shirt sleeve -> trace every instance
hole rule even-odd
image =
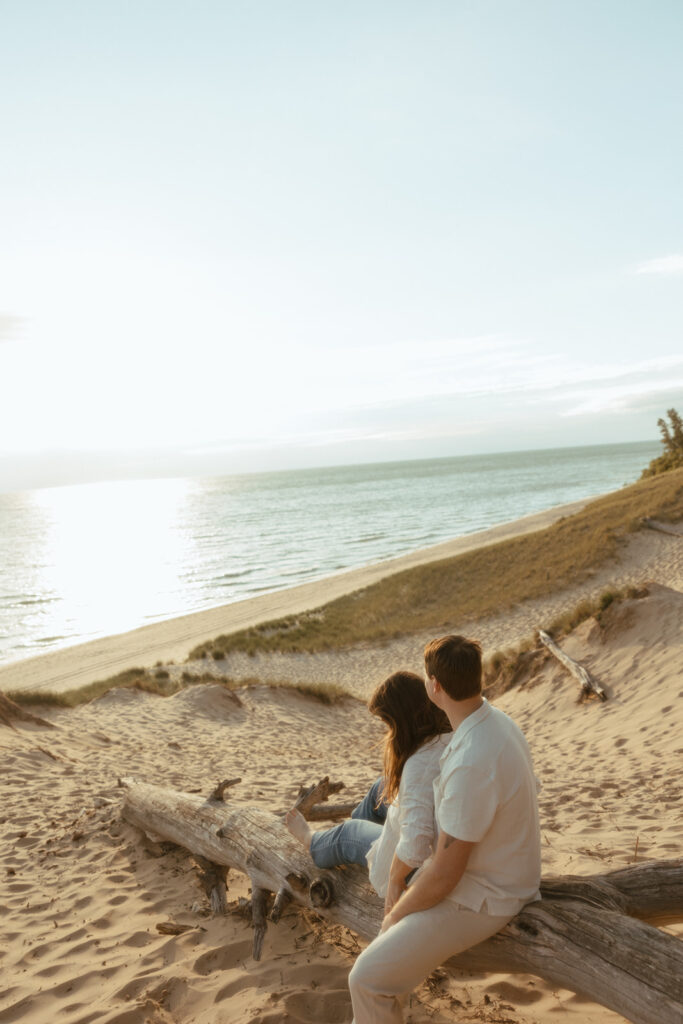
[[[494,779],[488,776],[476,768],[469,766],[458,766],[453,771],[441,786],[441,797],[436,815],[439,829],[456,839],[468,842],[479,842],[491,826],[500,802],[498,787]]]
[[[438,771],[438,763],[432,758],[427,761],[418,757],[411,757],[405,764],[399,789],[398,805],[399,838],[395,852],[397,857],[403,862],[413,867],[418,867],[425,861],[432,851],[434,836],[434,804],[433,781]]]

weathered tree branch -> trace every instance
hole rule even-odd
[[[637,1024],[680,1024],[683,1001],[683,942],[643,921],[683,920],[683,864],[682,860],[645,863],[590,878],[569,877],[545,879],[542,888],[543,900],[529,905],[496,936],[448,961],[448,967],[469,970],[533,973],[555,984],[583,993]],[[254,807],[238,808],[229,813],[217,803],[132,780],[121,781],[126,789],[123,817],[143,830],[150,830],[214,862],[235,868],[250,876],[253,890],[287,891],[291,898],[370,940],[379,932],[383,905],[369,885],[366,872],[355,866],[333,871],[321,871],[275,815]]]
[[[643,517],[641,521],[643,525],[654,530],[678,537],[679,538],[683,537],[683,533],[671,526],[660,522],[649,517]]]
[[[227,913],[227,875],[230,868],[211,861],[195,853],[194,859],[200,871],[199,877],[200,883],[209,899],[212,912],[215,915]]]
[[[328,775],[316,784],[307,788],[301,787],[295,806],[305,819],[309,819],[310,814],[316,805],[327,801],[330,795],[338,793],[344,786],[344,782],[330,783]]]
[[[14,720],[26,722],[51,729],[56,729],[55,724],[35,715],[16,703],[4,694],[0,692],[0,723],[15,729]]]
[[[278,890],[270,915],[270,920],[274,923],[278,922],[284,910],[291,901],[292,899],[292,895],[288,889],[283,886]]]
[[[252,922],[254,930],[253,947],[252,955],[254,960],[259,961],[261,957],[263,943],[267,926],[267,918],[268,890],[263,888],[252,888],[252,895],[251,905],[252,913]]]
[[[541,641],[571,674],[578,680],[582,687],[581,692],[582,696],[597,695],[601,701],[607,701],[607,695],[601,686],[595,681],[586,668],[577,662],[564,652],[546,632],[539,630],[539,637]]]
[[[311,807],[304,816],[309,821],[328,821],[348,818],[356,806],[355,802],[338,804],[322,804]]]
[[[209,799],[219,801],[225,801],[225,791],[242,782],[241,778],[225,779],[216,785],[216,786],[211,794]]]

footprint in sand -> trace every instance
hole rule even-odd
[[[28,891],[32,891],[35,887],[29,883],[17,882],[13,882],[8,885],[8,891],[13,894],[17,893],[20,894],[24,893]]]
[[[499,1000],[504,1000],[515,1005],[531,1004],[544,998],[544,993],[529,985],[528,987],[507,982],[503,981],[486,986],[485,992],[489,993],[495,998]]]
[[[327,1024],[342,1024],[350,1019],[351,1015],[350,997],[347,989],[331,990],[326,988],[324,992],[313,991],[295,992],[284,997],[281,1008],[269,1010],[252,1019],[252,1024],[318,1024],[323,1021]]]
[[[138,930],[121,941],[120,945],[131,948],[140,948],[148,945],[156,940],[157,936],[152,936],[149,932]]]
[[[122,894],[114,896],[107,900],[107,904],[110,906],[117,906],[127,901],[128,897]]]
[[[44,968],[35,972],[36,977],[44,978],[48,979],[61,972],[69,969],[69,965],[62,963],[58,963]]]
[[[217,971],[222,971],[237,965],[251,957],[252,947],[252,939],[244,941],[239,941],[235,943],[213,949],[203,954],[194,962],[193,967],[195,973],[205,976]]]
[[[241,992],[245,989],[245,977],[240,969],[237,973],[238,976],[228,983],[220,988],[216,993],[214,1000],[214,1004],[222,1003],[225,1000],[229,1000],[235,995]]]
[[[323,1020],[328,1024],[340,1024],[348,1020],[350,1012],[350,999],[348,988],[338,989],[330,989],[326,987],[325,991],[294,992],[283,1000],[283,1008],[290,1018],[303,1024],[316,1024]]]

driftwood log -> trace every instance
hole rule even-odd
[[[35,715],[28,711],[20,705],[16,703],[4,694],[0,692],[0,724],[9,726],[10,728],[15,729],[14,720],[30,723],[51,729],[58,728],[53,723]]]
[[[225,794],[227,790],[242,782],[241,778],[225,779],[224,781],[218,783],[208,799],[215,800],[225,801]]]
[[[586,668],[564,652],[546,632],[539,630],[539,638],[544,645],[577,680],[581,685],[581,697],[597,696],[602,701],[607,701],[607,695],[602,687],[595,681]]]
[[[304,816],[308,821],[329,821],[349,818],[357,803],[355,802],[348,802],[348,803],[313,805]]]
[[[673,526],[654,520],[649,517],[643,517],[641,521],[643,525],[654,530],[678,537],[683,537],[683,533],[678,529]]]
[[[326,803],[330,795],[338,793],[344,786],[343,782],[330,783],[329,776],[325,776],[320,782],[309,787],[301,787],[296,801],[295,806],[308,821],[328,821],[350,817],[352,811],[356,805],[352,802],[337,804],[330,804]]]
[[[683,942],[652,925],[683,919],[683,859],[639,864],[597,876],[549,878],[542,883],[542,901],[529,905],[496,936],[448,961],[448,967],[478,971],[532,973],[556,985],[580,992],[637,1024],[680,1024],[683,1005]],[[265,891],[277,893],[276,905],[290,899],[316,910],[328,920],[345,925],[366,940],[375,937],[380,927],[383,905],[369,885],[366,872],[356,866],[330,871],[319,870],[276,815],[255,807],[241,807],[230,812],[217,802],[124,778],[125,798],[122,814],[133,825],[177,844],[214,863],[235,868],[250,876],[259,951],[265,931]]]

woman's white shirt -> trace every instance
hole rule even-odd
[[[440,760],[453,735],[450,731],[428,741],[406,760],[403,770],[398,795],[389,807],[381,835],[372,845],[367,855],[370,882],[380,897],[384,897],[387,889],[391,864],[395,853],[401,861],[413,867],[419,867],[429,856],[433,849],[436,827],[433,783],[440,770]]]

